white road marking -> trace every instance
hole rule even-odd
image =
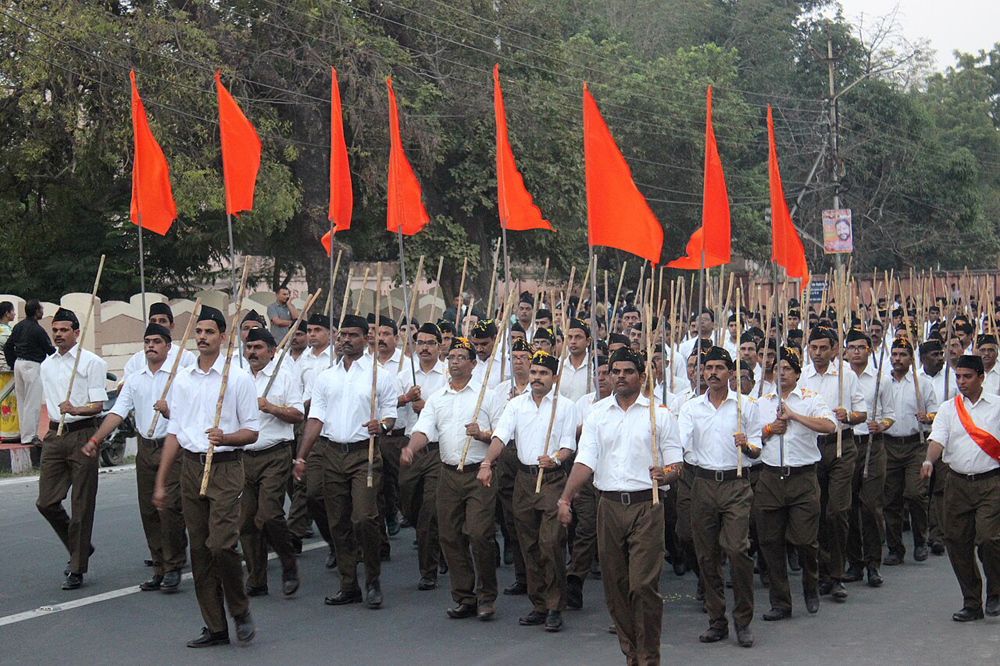
[[[44,606],[31,610],[3,617],[0,617],[0,627],[36,618],[50,616],[55,613],[66,611],[137,593],[141,591],[138,585],[135,585],[54,605]],[[314,550],[328,546],[323,540],[313,543],[303,545],[303,552]],[[191,572],[182,575],[182,580],[192,580]],[[268,560],[277,559],[276,553],[269,553]]]

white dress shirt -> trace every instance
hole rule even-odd
[[[1000,361],[994,364],[992,369],[985,371],[982,387],[984,393],[996,394],[1000,393]]]
[[[493,363],[488,380],[488,387],[492,389],[496,387],[501,382],[501,378],[503,362],[502,356],[499,351],[493,359]],[[482,385],[485,375],[487,366],[489,363],[489,357],[485,360],[479,360],[477,356],[477,361],[472,372],[472,380]]]
[[[727,388],[727,394],[718,409],[710,402],[708,392],[685,403],[681,409],[678,419],[678,431],[684,451],[691,450],[693,459],[698,460],[697,466],[712,470],[732,470],[738,466],[737,451],[733,437],[738,430],[746,435],[749,444],[759,450],[762,446],[757,401],[744,395],[741,399],[741,421],[737,427],[737,393]]]
[[[128,375],[118,392],[115,403],[110,411],[124,420],[130,411],[134,410],[136,427],[139,435],[146,437],[155,414],[153,407],[154,403],[159,400],[169,377],[169,373],[172,366],[165,361],[155,373],[150,372],[148,363],[144,363],[141,369]],[[169,421],[161,414],[151,439],[163,439],[167,434]],[[169,405],[170,396],[168,392],[167,400]]]
[[[593,405],[603,399],[598,399],[598,393],[595,391],[585,395],[576,402],[574,408],[577,428],[582,426],[586,418],[591,413]]]
[[[430,441],[438,441],[441,463],[455,466],[459,464],[466,440],[466,425],[473,421],[473,415],[482,385],[472,380],[457,392],[448,382],[428,399],[412,430],[423,433]],[[487,432],[494,430],[504,406],[494,392],[488,389],[485,393],[476,420],[482,432]],[[479,465],[485,458],[489,445],[473,438],[470,442],[465,465]]]
[[[614,395],[593,405],[584,423],[575,462],[594,470],[593,484],[601,491],[635,492],[653,488],[648,469],[653,466],[650,406],[648,398],[640,394],[632,405],[624,411]],[[676,419],[666,408],[655,407],[656,429],[657,465],[663,467],[681,462],[683,457]]]
[[[572,401],[560,399],[556,401],[554,421],[546,452],[546,436],[553,409],[553,399],[554,391],[550,390],[542,399],[540,405],[536,405],[531,390],[509,401],[493,434],[506,445],[512,439],[516,441],[518,457],[522,465],[537,466],[539,457],[546,454],[551,457],[562,448],[576,450],[576,426],[574,405]]]
[[[195,354],[186,349],[182,350],[176,342],[172,342],[168,351],[164,366],[168,373],[172,367],[178,352],[181,352],[181,358],[178,368],[188,367],[196,362],[197,358]],[[131,356],[124,366],[122,377],[123,380],[128,378],[133,373],[138,372],[145,368],[147,364],[144,350],[140,350]]]
[[[266,398],[269,402],[280,407],[292,408],[304,413],[301,385],[293,370],[286,370],[283,363]],[[278,444],[294,440],[294,424],[285,422],[273,415],[260,412],[258,416],[259,434],[256,442],[246,446],[245,450],[261,451]],[[257,397],[262,396],[265,388],[275,372],[278,359],[273,359],[253,377]]]
[[[310,418],[320,419],[324,423],[320,434],[335,443],[352,443],[369,439],[368,430],[362,425],[370,420],[373,363],[371,357],[361,356],[351,364],[349,369],[344,368],[344,358],[338,359],[332,367],[320,373],[314,382],[311,397]],[[375,420],[382,420],[398,416],[396,406],[399,393],[396,377],[380,367],[376,377]]]
[[[870,358],[860,376],[855,372],[865,400],[868,417],[865,422],[853,426],[855,436],[869,435],[870,431],[867,424],[868,420],[881,420],[886,419],[895,420],[895,402],[889,380],[884,377],[878,380],[879,374]],[[874,409],[876,387],[878,390],[878,408]]]
[[[818,433],[795,421],[788,420],[784,440],[784,464],[792,467],[803,466],[818,462],[822,458],[817,442]],[[823,418],[835,424],[836,418],[831,409],[819,393],[796,385],[785,401],[791,411],[809,417]],[[779,401],[777,394],[772,392],[758,400],[761,428],[776,420]],[[763,451],[760,457],[762,463],[775,467],[781,466],[780,436],[774,435],[763,441]]]
[[[40,368],[40,374],[45,404],[49,418],[55,424],[61,419],[60,404],[66,400],[76,356],[80,355],[69,401],[74,407],[81,407],[88,404],[107,400],[106,385],[107,364],[103,359],[76,344],[64,355],[57,351],[42,361]],[[93,416],[77,416],[66,414],[65,424],[95,417]]]
[[[449,376],[446,363],[436,359],[434,366],[430,370],[425,372],[418,362],[415,367],[416,383],[420,388],[422,399],[426,405],[430,398],[448,384]],[[397,419],[394,429],[404,428],[406,437],[410,436],[417,421],[418,415],[413,410],[412,404],[408,403],[405,405],[397,408]],[[413,387],[413,375],[407,366],[397,377],[400,387],[400,395],[404,395]]]
[[[954,370],[948,370],[945,366],[937,373],[939,374],[930,377],[934,389],[935,397],[940,403],[955,397],[958,393]],[[935,412],[937,408],[929,410],[929,412]],[[950,375],[947,380],[947,392],[946,389],[946,377]]]
[[[942,403],[933,423],[930,439],[944,447],[943,460],[953,471],[963,474],[980,474],[1000,467],[1000,463],[985,453],[966,431],[959,418],[953,400]],[[960,396],[974,424],[979,428],[987,431],[997,438],[1000,432],[1000,396],[983,393],[974,405],[967,397]]]
[[[195,453],[207,453],[209,446],[206,430],[212,428],[225,365],[225,354],[220,354],[206,373],[201,370],[198,363],[178,371],[169,396],[169,408],[171,416],[167,433],[176,436],[181,447]],[[248,371],[238,366],[233,358],[231,363],[218,428],[227,434],[243,430],[259,431],[257,395],[253,380]],[[231,451],[241,447],[217,446],[213,449],[217,452]]]
[[[515,395],[516,386],[513,379],[507,379],[502,382],[492,389],[504,407]],[[530,392],[530,383],[526,382],[519,394]]]
[[[293,360],[288,353],[282,365],[282,370],[288,369],[293,375],[298,377],[303,401],[311,400],[311,391],[316,378],[321,372],[331,367],[330,359],[333,348],[330,344],[324,349],[317,355],[311,347],[304,350],[295,363],[289,363]]]
[[[842,397],[839,397],[839,381],[838,362],[835,360],[830,362],[825,373],[819,374],[814,364],[804,369],[798,384],[801,388],[815,391],[821,395],[831,410],[842,406],[847,412],[866,412],[866,403],[857,376],[851,369],[848,363],[844,363],[843,390]]]
[[[579,367],[574,367],[569,355],[560,365],[560,395],[569,399],[575,403],[588,392],[588,379],[591,375],[591,366],[588,362],[589,352],[584,355]]]
[[[895,413],[895,420],[892,426],[885,433],[893,437],[906,437],[917,434],[920,427],[927,429],[916,420],[917,411],[933,412],[939,403],[934,395],[933,384],[930,377],[921,372],[919,376],[920,392],[922,404],[918,405],[916,395],[913,370],[912,366],[901,381],[890,375],[888,384],[891,388]]]

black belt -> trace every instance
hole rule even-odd
[[[920,435],[919,433],[911,435],[900,437],[884,434],[883,437],[885,441],[896,444],[905,445],[919,443],[920,439]]]
[[[294,441],[286,441],[282,442],[278,442],[265,448],[256,450],[244,449],[243,453],[252,457],[256,457],[265,454],[269,454],[280,447],[285,446],[287,447],[290,444],[294,444]]]
[[[339,450],[344,453],[350,453],[362,450],[367,450],[369,443],[368,439],[347,443],[335,442],[326,438],[321,438],[321,441],[325,441],[329,446]]]
[[[64,434],[70,433],[84,429],[93,427],[97,427],[97,419],[94,417],[72,422],[67,422],[63,424],[63,430]],[[49,433],[54,433],[58,431],[58,421],[53,419],[50,423]]]
[[[454,472],[462,474],[472,472],[478,472],[482,461],[474,462],[467,461],[461,470],[459,470],[457,465],[453,465],[442,462],[442,467],[446,468]]]
[[[837,439],[837,432],[826,435],[822,435],[818,437],[818,445],[826,445],[836,443]],[[844,428],[842,431],[842,439],[845,440],[854,436],[853,432],[853,428]]]
[[[995,468],[986,472],[971,474],[966,474],[957,472],[953,469],[949,468],[951,473],[965,480],[970,481],[985,479],[1000,474],[1000,468]]]
[[[235,450],[234,451],[218,452],[213,452],[212,463],[218,463],[241,460],[241,451]],[[183,449],[184,454],[189,458],[198,463],[203,465],[206,463],[207,453],[196,453],[186,449]]]
[[[801,475],[801,474],[816,473],[816,463],[800,466],[787,466],[782,467],[763,464],[764,470],[785,477]]]
[[[405,437],[405,428],[400,428],[391,431],[387,436],[392,437]]]
[[[428,452],[439,451],[440,447],[439,442],[428,442],[424,448]]]
[[[643,502],[648,502],[652,501],[653,493],[652,489],[628,492],[614,491],[601,491],[600,497],[607,500],[625,505]]]
[[[719,470],[715,470],[699,467],[695,467],[694,472],[695,476],[699,478],[717,481],[717,482],[728,481],[737,479],[737,469]]]
[[[166,438],[149,439],[137,434],[137,439],[138,443],[151,447],[155,450],[161,448],[164,444]]]
[[[537,476],[540,468],[538,465],[526,465],[518,461],[518,467],[519,471],[524,472],[528,474]],[[545,473],[550,475],[555,474],[563,474],[564,470],[560,467],[553,469],[546,469]]]

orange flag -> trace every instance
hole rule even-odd
[[[241,111],[235,100],[221,83],[219,70],[215,75],[218,104],[227,214],[235,214],[252,209],[256,177],[260,166],[261,144],[258,136],[250,123]]]
[[[141,219],[142,227],[161,235],[165,235],[177,215],[169,179],[168,167],[163,153],[150,130],[144,108],[136,86],[134,71],[131,71],[131,111],[134,141],[134,152],[132,176],[132,194],[130,216],[133,223],[138,225]]]
[[[655,264],[659,262],[663,241],[663,229],[632,180],[630,169],[616,145],[585,83],[583,93],[583,107],[586,191],[589,238],[589,244],[617,248],[644,258]]]
[[[331,136],[329,220],[335,226],[322,237],[321,242],[329,256],[331,250],[331,232],[344,231],[350,228],[353,205],[353,197],[350,171],[343,127],[341,103],[336,70],[331,66],[332,79],[331,88]]]
[[[499,214],[501,221],[509,230],[552,229],[550,223],[543,218],[538,207],[534,205],[530,194],[525,188],[522,177],[517,169],[509,141],[498,71],[500,65],[496,64],[494,70],[494,105],[496,129],[496,167],[497,173]]]
[[[768,164],[772,226],[772,260],[785,268],[789,277],[802,279],[802,285],[808,285],[809,272],[802,243],[793,225],[783,193],[776,153],[771,106],[767,106],[767,116],[768,144],[769,149]]]
[[[686,247],[687,255],[667,264],[668,267],[682,269],[700,269],[702,265],[702,252],[704,252],[704,268],[728,264],[731,257],[730,211],[723,171],[717,148],[711,117],[711,89],[709,85],[707,96],[706,133],[704,167],[703,202],[702,225],[692,235]]]
[[[389,101],[390,125],[390,151],[388,185],[387,230],[393,233],[400,231],[405,235],[414,235],[430,220],[421,201],[421,189],[414,173],[403,151],[400,135],[397,105],[390,76],[387,80]]]

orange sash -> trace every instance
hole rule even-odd
[[[954,402],[959,419],[966,431],[976,444],[988,455],[996,461],[1000,462],[1000,442],[992,435],[988,432],[977,427],[974,423],[966,408],[961,394],[955,396]]]

